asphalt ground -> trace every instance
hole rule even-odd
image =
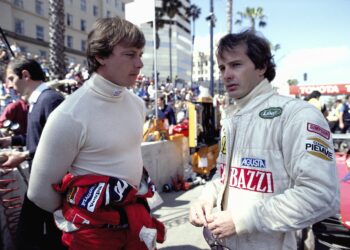
[[[187,191],[182,191],[166,193],[162,192],[160,195],[164,202],[160,205],[152,210],[152,215],[164,223],[167,229],[167,237],[164,243],[161,244],[157,243],[157,249],[172,250],[176,249],[191,250],[205,249],[210,250],[202,235],[202,227],[195,227],[189,223],[189,217],[188,219],[190,202],[196,199],[200,194],[203,186],[197,186]]]

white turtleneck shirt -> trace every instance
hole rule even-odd
[[[143,100],[125,88],[117,85],[107,80],[95,73],[85,82],[83,86],[67,98],[56,110],[52,112],[44,128],[33,162],[28,191],[28,197],[41,208],[53,212],[61,205],[61,196],[52,189],[52,184],[59,183],[64,175],[69,171],[75,175],[97,174],[121,178],[137,188],[141,179],[143,165],[141,149],[143,126],[145,115],[145,106]]]

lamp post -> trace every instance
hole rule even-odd
[[[207,21],[209,21],[210,31],[210,93],[213,98],[214,96],[214,70],[213,49],[213,32],[215,25],[216,18],[214,12],[214,7],[213,0],[210,0],[210,12],[208,16],[206,18]]]

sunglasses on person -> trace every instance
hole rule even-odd
[[[203,235],[206,241],[212,250],[229,250],[231,249],[221,244],[219,241],[211,232],[207,227],[204,227],[203,230]]]

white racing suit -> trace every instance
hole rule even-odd
[[[234,112],[228,108],[226,113],[226,117],[222,119],[221,148],[217,163],[218,170],[212,181],[207,184],[200,198],[217,205],[220,210],[230,210],[237,233],[224,239],[223,244],[232,250],[236,249],[243,250],[266,249],[271,250],[296,249],[296,230],[305,228],[314,223],[337,213],[339,208],[339,190],[332,139],[328,125],[321,112],[307,102],[279,95],[274,92],[270,84],[265,80],[259,84],[264,86],[264,90],[256,96],[251,92],[253,96],[245,106]]]

